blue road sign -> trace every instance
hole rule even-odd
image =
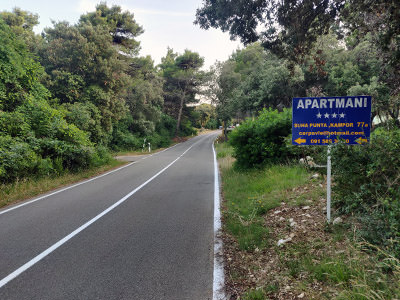
[[[370,139],[371,117],[371,96],[342,96],[338,97],[321,97],[293,98],[292,106],[293,110],[292,137],[292,145],[328,145],[342,141],[350,145],[359,145],[368,143]]]

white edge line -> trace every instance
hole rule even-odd
[[[57,242],[35,257],[11,273],[7,276],[0,280],[0,289],[10,281],[14,279],[18,276],[41,260],[75,236],[92,224],[105,215],[124,202],[130,197],[153,180],[161,174],[171,166],[190,150],[190,149],[200,141],[198,141],[193,144],[186,150],[177,158],[152,177],[136,188],[118,201],[96,216],[72,232]]]
[[[126,165],[113,170],[95,177],[89,179],[70,186],[64,188],[56,191],[49,194],[44,195],[34,199],[15,206],[9,208],[4,210],[0,211],[0,215],[1,215],[16,209],[38,201],[54,195],[65,191],[90,182],[100,178],[121,170],[130,166],[138,162],[137,160]],[[172,146],[159,152],[149,155],[141,159],[142,160],[146,159],[157,154],[161,153],[174,147],[179,144],[176,144]]]
[[[218,163],[216,157],[215,147],[213,142],[212,147],[214,158],[214,259],[213,282],[213,300],[226,300],[225,289],[224,267],[223,248],[223,244],[222,240],[220,236],[221,230],[221,223],[220,200],[219,178]]]

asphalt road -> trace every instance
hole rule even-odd
[[[141,300],[154,299],[186,299],[197,300],[212,299],[213,292],[214,202],[214,166],[212,146],[216,133],[196,137],[157,154],[137,159],[134,163],[117,171],[12,210],[8,207],[0,211],[0,299],[52,299],[137,299]]]

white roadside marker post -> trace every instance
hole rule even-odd
[[[330,223],[331,219],[331,145],[328,145],[327,152],[327,222]]]

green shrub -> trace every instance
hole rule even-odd
[[[110,147],[115,150],[119,151],[126,150],[136,150],[141,148],[143,143],[143,139],[138,137],[131,133],[127,131],[118,130],[118,129],[113,131],[112,138],[110,143]]]
[[[196,135],[197,133],[197,132],[192,125],[192,123],[188,120],[184,120],[181,122],[179,134],[181,136],[187,136]]]
[[[0,132],[4,135],[9,135],[13,137],[22,137],[28,135],[30,131],[30,127],[28,123],[27,123],[23,114],[18,112],[4,112],[0,110]]]
[[[40,159],[30,145],[24,142],[17,138],[13,138],[10,136],[0,136],[0,180],[4,182],[8,182],[16,179],[28,176],[35,173],[36,167]]]
[[[151,147],[154,148],[168,147],[171,143],[171,138],[169,135],[153,133],[148,139],[148,143],[149,141],[151,143]]]
[[[380,127],[371,134],[371,143],[364,146],[354,146],[338,145],[334,147],[332,156],[334,180],[334,205],[341,212],[356,215],[363,226],[359,232],[361,237],[372,243],[390,246],[400,257],[400,246],[398,242],[400,234],[400,129],[388,131]]]
[[[217,129],[218,127],[218,120],[212,118],[205,124],[205,128],[208,129]]]
[[[291,132],[291,110],[286,109],[281,113],[276,110],[265,110],[260,113],[258,118],[254,120],[249,119],[242,124],[229,135],[230,143],[234,149],[234,157],[237,159],[236,164],[238,168],[247,168],[258,167],[270,163],[277,163],[286,160],[290,154],[288,147],[286,146],[285,139]]]

